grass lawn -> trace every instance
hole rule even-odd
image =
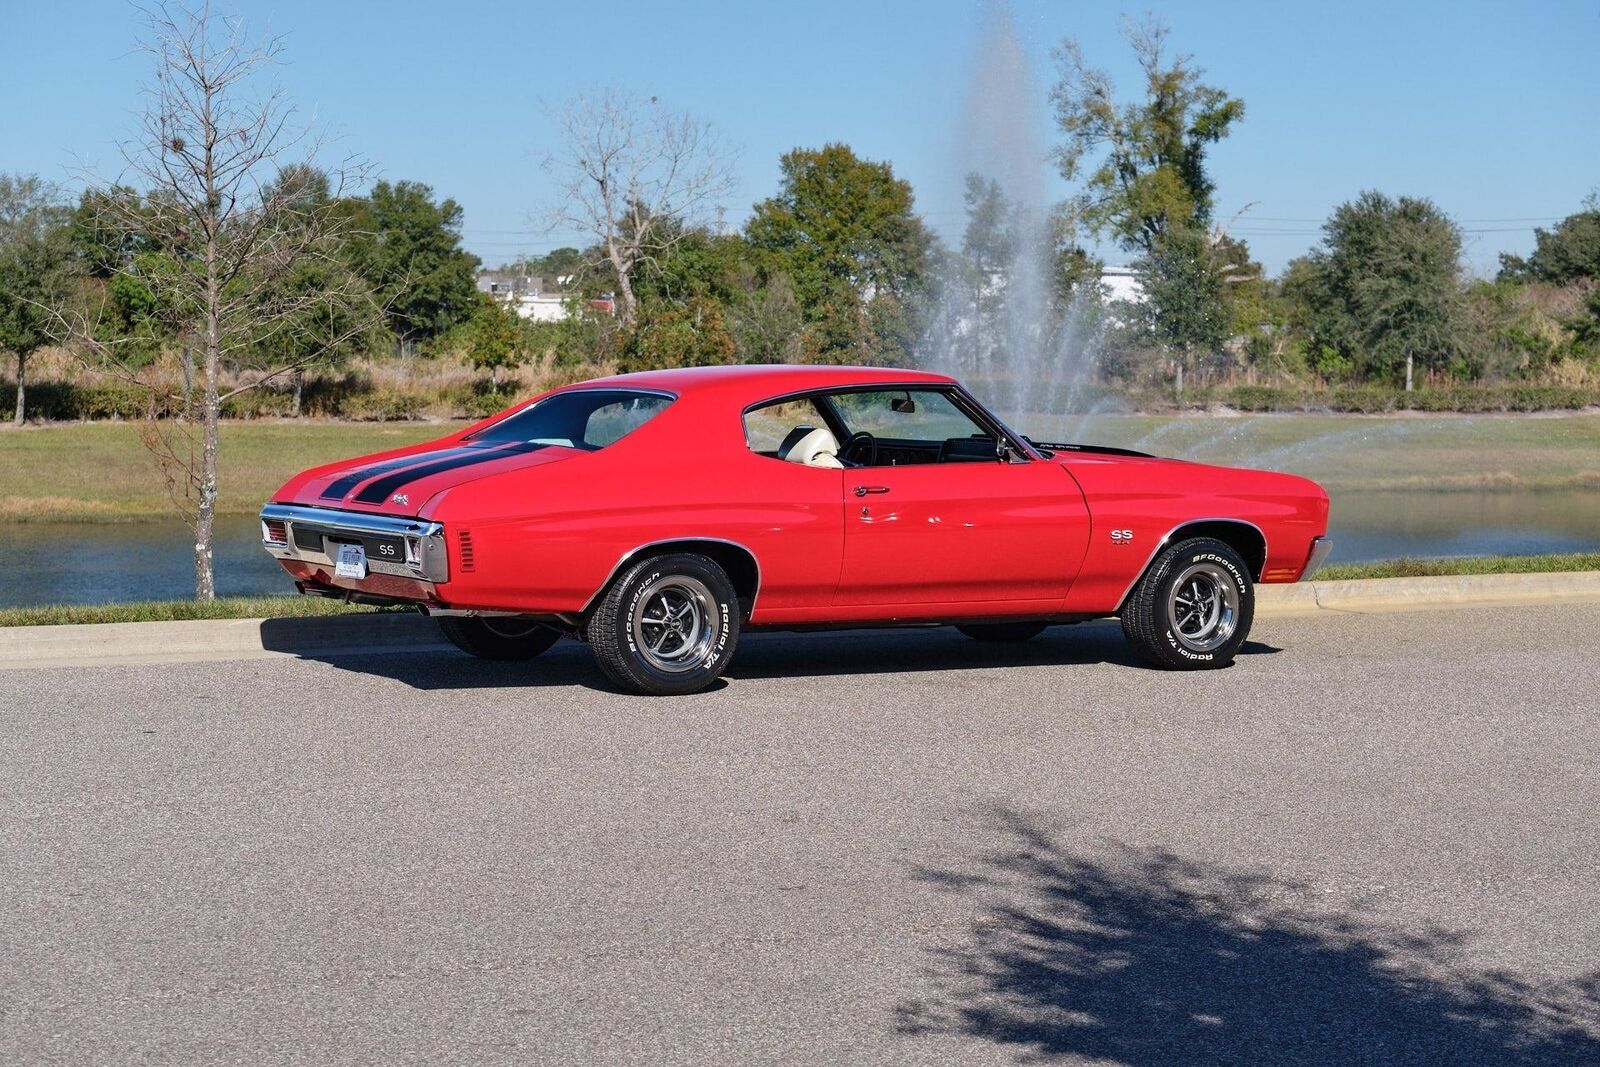
[[[1315,478],[1332,491],[1600,488],[1600,414],[1573,415],[1389,416],[1289,415],[1229,416],[1102,416],[1090,421],[1041,417],[1020,420],[1026,431],[1043,440],[1063,438],[1128,447],[1186,459],[1285,470]],[[0,430],[0,521],[121,521],[171,517],[173,512],[154,461],[140,441],[140,424],[108,422]],[[345,423],[322,421],[245,421],[225,424],[222,437],[221,514],[253,514],[290,475],[313,465],[436,438],[460,425],[449,423]]]
[[[1100,416],[1085,424],[1075,419],[1021,420],[1023,430],[1042,440],[1079,439],[1198,461],[1287,471],[1313,478],[1333,492],[1398,490],[1483,491],[1522,489],[1600,489],[1600,414],[1559,415],[1385,416],[1268,414],[1252,416]]]
[[[1472,557],[1445,559],[1407,559],[1369,563],[1328,565],[1318,571],[1314,577],[1318,580],[1374,579],[1382,578],[1588,571],[1600,571],[1600,553],[1577,553],[1519,556]]]
[[[175,515],[154,459],[141,442],[139,423],[108,422],[55,425],[0,431],[0,522],[53,521],[110,522],[170,518]],[[306,467],[433,439],[452,431],[461,424],[297,422],[240,421],[225,424],[222,431],[219,511],[224,514],[253,514],[285,480]]]
[[[225,619],[322,616],[373,612],[381,609],[347,604],[325,598],[293,595],[279,596],[220,598],[206,603],[192,600],[137,602],[93,606],[80,605],[0,609],[0,627]]]

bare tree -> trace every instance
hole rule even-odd
[[[558,180],[562,203],[550,212],[550,228],[566,228],[593,236],[603,265],[615,275],[622,324],[632,325],[638,311],[632,283],[635,270],[659,256],[698,225],[709,223],[734,185],[730,158],[707,124],[668,108],[655,97],[643,98],[613,89],[598,94],[576,96],[556,117],[561,131],[561,149],[546,156],[544,166]]]
[[[293,109],[276,88],[261,83],[282,49],[279,38],[253,42],[238,19],[215,15],[207,3],[195,8],[164,4],[146,11],[147,35],[140,48],[155,62],[139,134],[121,148],[127,169],[117,184],[146,192],[93,198],[102,217],[94,223],[108,232],[139,234],[147,252],[113,266],[149,290],[170,319],[172,333],[197,351],[197,402],[164,419],[175,393],[126,359],[126,338],[106,339],[91,309],[63,310],[58,317],[67,337],[98,362],[152,388],[154,394],[144,440],[158,458],[175,504],[194,530],[195,588],[199,600],[215,597],[212,543],[218,492],[219,426],[224,404],[231,396],[303,370],[371,328],[381,313],[362,283],[337,265],[337,254],[351,215],[338,204],[346,184],[359,180],[359,167],[346,162],[330,175],[315,165],[325,145],[296,123]],[[253,371],[225,390],[224,373]]]

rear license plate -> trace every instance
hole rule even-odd
[[[343,543],[338,545],[335,573],[340,578],[363,579],[367,577],[368,571],[366,553],[363,545]]]

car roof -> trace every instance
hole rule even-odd
[[[742,403],[750,403],[795,392],[878,384],[948,385],[956,381],[949,376],[920,370],[822,365],[786,365],[764,364],[689,368],[636,372],[594,379],[581,383],[578,387],[607,387],[663,390],[684,397],[716,394]]]

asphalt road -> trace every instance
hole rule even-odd
[[[661,1063],[1591,1064],[1600,1062],[1600,605],[1263,620],[1248,653],[1226,672],[1167,675],[1131,665],[1114,625],[1058,629],[1022,648],[981,647],[948,631],[752,637],[724,687],[695,699],[649,700],[605,692],[582,647],[563,644],[534,666],[486,665],[448,654],[9,671],[0,681],[0,1063],[374,1062]]]

